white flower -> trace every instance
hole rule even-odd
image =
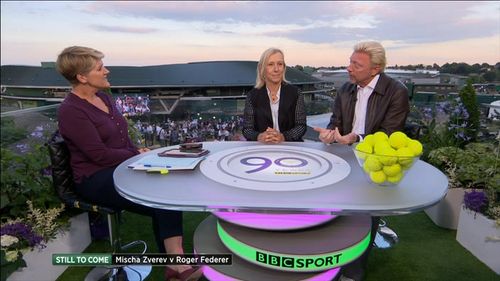
[[[18,252],[14,250],[15,251],[6,251],[5,256],[6,254],[6,261],[11,262],[16,261],[18,257]]]
[[[19,242],[18,238],[17,238],[13,236],[7,235],[3,235],[0,237],[0,241],[1,247],[8,247],[14,244]]]

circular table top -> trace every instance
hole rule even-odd
[[[314,189],[333,184],[345,178],[350,172],[350,166],[345,160],[331,153],[305,147],[274,145],[256,145],[258,146],[237,147],[220,151],[209,155],[200,165],[201,172],[208,178],[217,182],[239,188],[267,191],[288,191]]]
[[[351,147],[339,144],[327,145],[317,142],[286,142],[278,145],[286,150],[297,151],[320,151],[334,154],[332,159],[342,158],[351,168],[344,178],[337,180],[333,176],[331,182],[317,188],[304,190],[287,190],[269,191],[264,188],[252,189],[237,187],[211,179],[202,173],[199,164],[194,170],[170,171],[167,175],[155,174],[132,170],[127,166],[147,155],[155,154],[166,149],[162,148],[130,158],[119,165],[114,172],[115,187],[122,196],[137,203],[157,208],[190,211],[217,211],[271,213],[295,213],[336,214],[340,215],[351,214],[394,215],[406,214],[424,209],[439,202],[446,194],[448,183],[446,176],[436,168],[420,159],[397,186],[386,187],[378,186],[368,182],[357,162]],[[210,150],[209,156],[224,150],[231,150],[235,155],[239,152],[263,145],[257,142],[204,142],[203,147]],[[285,159],[281,164],[285,166],[297,166],[293,159]],[[262,167],[258,159],[254,163],[247,159],[245,163],[258,165],[254,168]]]

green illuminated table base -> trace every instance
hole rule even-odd
[[[198,225],[194,237],[194,248],[197,253],[233,253],[233,266],[211,266],[210,270],[218,273],[230,280],[313,280],[323,272],[352,262],[364,253],[369,244],[371,220],[369,216],[351,216],[339,217],[322,225],[297,231],[269,231],[249,228],[229,223],[211,216]]]

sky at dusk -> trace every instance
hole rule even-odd
[[[484,63],[494,64],[500,61],[500,2],[471,1],[419,2],[404,1],[400,2],[298,1],[267,2],[263,1],[180,2],[172,1],[95,1],[1,1],[1,64],[40,65],[40,61],[54,61],[61,50],[68,46],[79,45],[95,48],[105,53],[104,64],[109,65],[124,65],[137,66],[224,60],[258,60],[262,52],[269,47],[277,47],[283,49],[287,65],[332,66],[347,66],[355,42],[373,40],[379,41],[386,47],[388,65],[427,64],[451,62]]]

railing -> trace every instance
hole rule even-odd
[[[32,147],[36,145],[43,145],[46,141],[51,133],[55,131],[57,127],[57,110],[59,104],[37,107],[33,107],[21,109],[16,109],[15,104],[10,104],[4,100],[2,100],[1,127],[1,146],[9,149],[17,153],[25,153]]]

